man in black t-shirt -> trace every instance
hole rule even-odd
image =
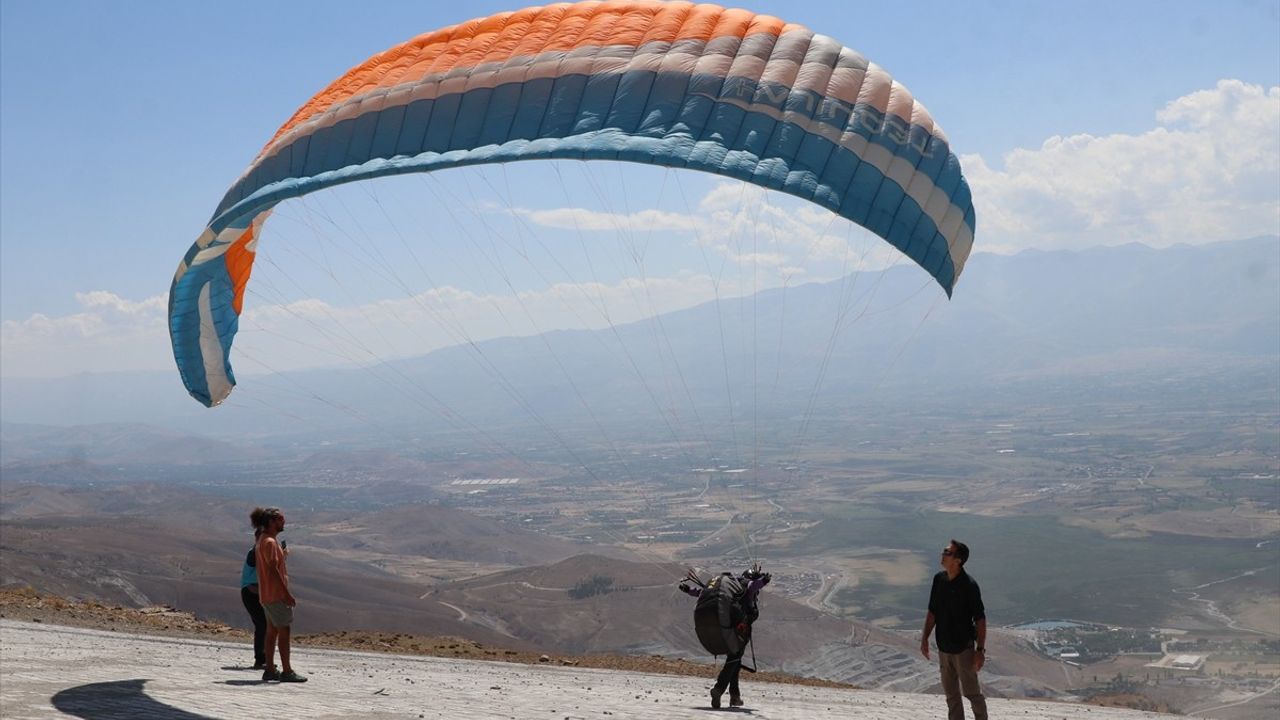
[[[935,640],[938,648],[941,682],[948,704],[948,720],[964,720],[962,696],[969,699],[975,720],[987,720],[987,709],[977,676],[985,662],[986,620],[979,585],[963,568],[969,556],[969,548],[965,544],[952,539],[947,547],[943,549],[940,564],[944,570],[934,575],[920,649],[926,659],[930,658],[929,637],[936,627]]]

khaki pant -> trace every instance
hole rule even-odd
[[[962,652],[955,654],[938,651],[942,687],[945,694],[948,707],[948,720],[964,720],[962,695],[969,700],[975,720],[984,720],[988,718],[985,699],[982,694],[976,671],[973,666],[974,649],[967,649]]]

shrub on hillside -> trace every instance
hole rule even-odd
[[[569,597],[576,600],[609,593],[613,591],[614,578],[601,575],[594,575],[589,578],[578,581],[568,592]]]

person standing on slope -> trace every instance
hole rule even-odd
[[[988,720],[985,698],[981,691],[978,674],[985,662],[986,619],[979,584],[963,570],[970,554],[968,546],[953,539],[942,551],[940,563],[943,570],[934,575],[920,647],[921,653],[928,660],[930,656],[929,637],[936,627],[935,641],[938,649],[941,680],[948,707],[948,720],[964,720],[963,697],[969,700],[975,720]]]
[[[265,671],[267,664],[264,647],[267,625],[266,619],[260,600],[256,567],[256,544],[262,533],[261,528],[255,528],[255,545],[249,549],[242,569],[241,582],[241,593],[242,603],[250,615],[254,628],[254,652],[255,662],[252,669]]]
[[[258,574],[259,595],[267,622],[265,646],[265,666],[262,681],[305,682],[307,678],[293,671],[290,661],[290,634],[296,600],[290,591],[285,552],[276,536],[285,528],[285,516],[279,508],[256,508],[251,515],[251,522],[263,530],[254,549]],[[273,661],[277,644],[280,652],[282,670],[277,670]]]
[[[731,707],[741,707],[744,703],[740,694],[739,681],[743,655],[751,639],[752,625],[759,615],[758,596],[761,589],[771,581],[771,574],[762,572],[758,562],[738,578],[727,572],[704,584],[691,569],[687,579],[694,582],[696,587],[684,581],[678,586],[681,591],[699,599],[698,607],[695,611],[695,624],[700,640],[709,652],[726,655],[726,660],[710,693],[712,708],[720,708],[723,693],[729,689]],[[729,610],[728,627],[724,623],[724,613],[711,608],[709,613],[704,614],[704,601],[713,594],[724,594],[724,606]],[[702,618],[708,618],[712,628],[696,627]]]

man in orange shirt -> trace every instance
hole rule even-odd
[[[285,527],[285,517],[279,508],[257,508],[251,515],[254,525],[263,529],[255,547],[255,556],[258,575],[259,597],[266,615],[267,627],[265,644],[266,666],[262,681],[305,682],[307,678],[293,671],[290,662],[290,633],[296,601],[289,589],[285,553],[277,540],[277,536]],[[278,643],[282,669],[278,671],[274,664],[274,651]]]

